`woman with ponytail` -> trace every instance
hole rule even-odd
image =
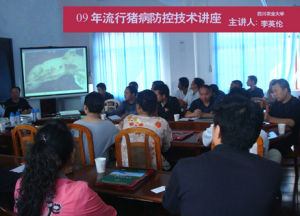
[[[82,181],[73,181],[64,176],[70,166],[71,166],[74,153],[73,139],[71,134],[65,124],[59,121],[54,121],[48,123],[40,129],[35,138],[35,142],[25,159],[26,163],[24,172],[22,176],[17,182],[15,189],[15,212],[22,216],[29,216],[72,215],[98,215],[113,216],[117,214],[114,208],[105,204],[97,194],[89,188],[87,183]]]

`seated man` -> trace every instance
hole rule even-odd
[[[213,97],[209,86],[207,85],[202,85],[199,90],[200,98],[194,101],[191,105],[189,109],[185,115],[185,117],[189,118],[193,117],[211,118],[213,117],[213,113],[212,112],[214,107],[215,101]]]
[[[167,120],[167,121],[174,120],[174,114],[181,114],[181,108],[178,99],[169,95],[169,89],[167,85],[163,84],[161,85],[159,85],[155,86],[154,91],[157,96],[158,106],[158,116],[159,116]]]
[[[272,84],[272,92],[276,100],[271,106],[269,113],[265,113],[265,121],[273,123],[285,123],[287,127],[292,128],[292,136],[289,137],[288,141],[281,145],[276,147],[284,156],[290,152],[290,146],[297,144],[298,134],[299,136],[300,122],[300,101],[296,97],[292,96],[289,84],[285,79],[277,79]]]
[[[225,95],[225,93],[223,91],[219,90],[218,86],[215,84],[211,84],[209,87],[211,88],[212,94],[212,95],[215,99],[215,101],[219,101],[222,100]]]
[[[119,107],[115,110],[110,112],[107,114],[108,116],[117,115],[123,118],[130,114],[137,114],[136,106],[136,102],[137,90],[134,86],[127,86],[124,92],[125,101],[123,101]]]
[[[29,104],[26,99],[20,97],[20,88],[18,87],[12,87],[10,91],[11,98],[7,100],[4,104],[5,108],[5,112],[4,117],[8,117],[12,111],[14,113],[18,111],[23,114],[27,114],[31,112],[31,108],[32,108]]]
[[[200,215],[223,216],[227,215],[234,216],[258,216],[271,215],[272,206],[280,189],[282,172],[281,171],[280,165],[250,153],[249,150],[258,137],[263,123],[263,113],[259,105],[243,97],[229,95],[224,97],[222,101],[215,106],[214,114],[215,112],[213,134],[213,141],[216,146],[213,150],[196,157],[183,159],[179,161],[174,168],[165,193],[163,199],[163,206],[172,214],[189,215],[187,216]]]
[[[200,87],[204,85],[204,80],[200,78],[194,78],[194,79],[191,84],[191,91],[188,92],[184,100],[187,104],[187,108],[189,108],[191,106],[192,102],[198,99],[199,99],[200,95],[199,96],[199,91]]]
[[[104,101],[110,99],[114,99],[114,96],[108,92],[106,92],[106,85],[104,83],[101,83],[97,84],[97,89],[99,94],[101,94],[104,99]]]
[[[188,78],[184,77],[180,77],[182,78],[179,78],[178,86],[178,90],[176,92],[174,96],[177,98],[184,100],[189,91],[192,91],[189,88],[189,82]]]
[[[247,86],[251,87],[247,90],[250,94],[251,98],[256,97],[261,98],[265,97],[264,96],[263,90],[257,87],[256,88],[257,81],[257,77],[252,75],[250,76],[248,76],[247,85]]]

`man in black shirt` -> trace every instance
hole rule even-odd
[[[256,88],[257,81],[257,77],[252,75],[253,76],[248,76],[247,85],[247,86],[251,87],[247,90],[250,94],[251,98],[256,97],[261,98],[265,97],[264,96],[263,90],[257,87]]]
[[[113,99],[114,99],[114,96],[108,92],[106,92],[106,85],[103,83],[99,83],[98,85],[97,83],[97,87],[96,85],[99,94],[101,94],[103,96],[104,100]]]
[[[8,117],[12,111],[14,114],[18,111],[23,114],[27,114],[31,112],[31,107],[27,101],[26,99],[20,97],[20,88],[18,87],[12,87],[10,91],[11,98],[7,100],[4,104],[5,108],[5,112],[4,117]]]
[[[158,103],[158,116],[159,116],[167,120],[167,121],[174,120],[174,114],[181,114],[181,111],[180,104],[177,98],[169,95],[169,90],[168,86],[164,84],[161,84],[154,87],[154,91],[157,96]]]
[[[196,216],[200,215],[211,216],[261,216],[270,215],[280,189],[282,172],[279,164],[261,157],[257,155],[249,153],[249,150],[256,141],[260,133],[263,121],[263,114],[261,108],[256,104],[247,98],[240,96],[227,95],[221,102],[217,104],[214,110],[215,115],[214,119],[213,136],[213,142],[217,145],[213,150],[196,157],[181,159],[176,165],[173,170],[163,198],[163,206],[172,214],[187,216]]]
[[[285,123],[288,128],[289,126],[292,130],[292,136],[285,143],[280,146],[276,147],[283,153],[281,154],[286,154],[290,151],[289,147],[293,145],[297,144],[297,142],[300,126],[300,102],[298,99],[291,95],[291,92],[289,84],[285,79],[280,79],[272,82],[272,92],[276,100],[271,106],[269,113],[265,113],[265,121],[268,121],[272,123]]]
[[[213,97],[212,98],[212,93],[210,88],[208,85],[204,85],[200,87],[199,92],[200,98],[192,102],[192,103],[189,109],[185,115],[186,118],[196,117],[201,118],[199,117],[207,118],[211,118],[213,117],[213,113],[212,112],[214,107],[215,101]]]

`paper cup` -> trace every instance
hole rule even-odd
[[[104,113],[105,114],[101,114],[101,120],[106,120],[106,114]]]
[[[180,115],[178,114],[174,114],[174,121],[179,121]]]
[[[104,173],[105,171],[106,162],[106,158],[104,157],[98,157],[100,158],[96,158],[95,161],[97,172],[98,173]]]
[[[286,124],[282,123],[279,123],[278,126],[278,131],[279,135],[281,135],[285,134],[285,130]]]

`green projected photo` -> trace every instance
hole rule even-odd
[[[25,93],[25,97],[38,97],[54,95],[58,95],[82,93],[88,93],[87,58],[86,54],[87,52],[86,47],[61,47],[57,48],[21,48],[23,79]]]

